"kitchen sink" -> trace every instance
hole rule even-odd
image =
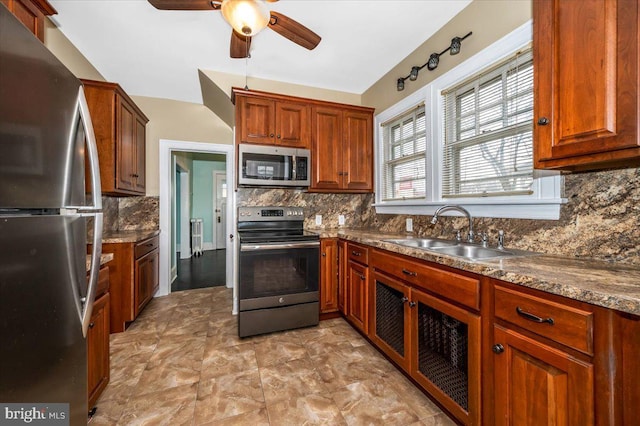
[[[454,241],[432,238],[405,238],[403,239],[387,239],[383,241],[406,246],[411,247],[428,249],[429,248],[433,248],[448,247],[455,246],[458,242]]]
[[[386,239],[382,241],[396,244],[430,251],[435,254],[442,254],[462,258],[473,261],[505,258],[521,256],[532,256],[540,253],[513,249],[503,249],[484,247],[480,245],[460,242],[453,240],[446,240],[434,238],[402,238],[400,239]]]

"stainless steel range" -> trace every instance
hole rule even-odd
[[[294,207],[240,207],[238,211],[238,232],[240,240],[239,267],[239,306],[238,329],[240,337],[315,325],[319,322],[318,284],[319,278],[319,235],[303,230],[304,213],[302,208]]]

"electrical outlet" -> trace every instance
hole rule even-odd
[[[406,221],[406,232],[413,232],[413,222],[412,218],[407,218]]]
[[[316,215],[315,218],[315,224],[319,226],[322,225],[322,215]]]
[[[343,226],[345,223],[345,216],[343,215],[339,215],[338,218],[338,224],[339,226]]]

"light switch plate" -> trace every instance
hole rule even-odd
[[[338,218],[338,225],[342,226],[343,225],[345,224],[345,216],[343,215],[339,215]]]
[[[315,224],[318,225],[322,225],[322,215],[316,215],[315,218]]]
[[[413,223],[412,218],[407,218],[406,221],[406,231],[409,232],[413,232]]]

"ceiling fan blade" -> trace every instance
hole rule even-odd
[[[232,30],[230,46],[230,54],[231,58],[245,58],[249,56],[249,52],[251,44],[251,37],[247,37],[236,32],[237,31]]]
[[[271,19],[269,23],[269,27],[281,35],[299,45],[307,49],[312,50],[318,45],[321,40],[321,37],[303,25],[292,19],[282,14],[272,11],[271,12]]]
[[[148,0],[151,5],[160,10],[220,10],[220,5],[218,1],[214,2],[210,0]]]

